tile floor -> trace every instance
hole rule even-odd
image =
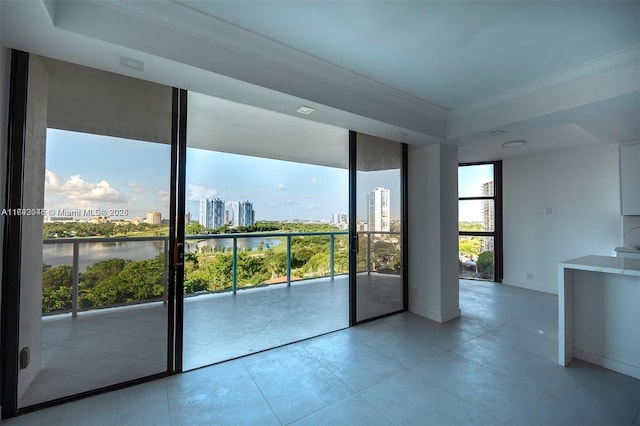
[[[348,276],[336,276],[334,280],[323,278],[295,282],[290,288],[283,284],[241,290],[235,296],[230,293],[205,294],[185,299],[183,369],[188,370],[246,355],[347,327],[349,323]],[[19,401],[20,408],[166,371],[167,305],[157,302],[82,312],[75,319],[69,314],[45,316],[42,323],[42,368]],[[358,301],[358,319],[364,319],[402,309],[402,289],[400,276],[373,273],[358,275],[357,289]]]
[[[239,291],[235,296],[230,293],[206,294],[185,299],[183,369],[188,370],[264,350],[347,327],[349,323],[348,288],[348,276],[337,276],[333,281],[327,278],[302,281],[288,287],[284,284]],[[43,317],[42,368],[19,402],[19,408],[166,371],[167,306],[160,302],[82,312],[74,319],[68,314]],[[379,292],[371,292],[371,298],[381,299]],[[373,307],[381,305],[374,300],[367,303]]]
[[[387,425],[391,424],[444,425],[490,424],[511,425],[640,425],[640,381],[578,360],[566,369],[557,365],[557,297],[552,295],[490,283],[461,280],[460,300],[463,317],[445,324],[438,324],[409,313],[405,313],[275,349],[175,376],[31,413],[3,421],[6,425],[232,425],[241,424],[264,425]]]

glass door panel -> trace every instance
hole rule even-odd
[[[402,188],[401,182],[402,150],[401,144],[357,133],[356,146],[356,160],[357,166],[355,195],[356,199],[356,242],[357,246],[355,280],[355,318],[358,322],[402,310],[404,293],[402,270],[401,212]]]
[[[348,151],[348,131],[300,118],[189,91],[186,175],[185,260],[183,369],[188,370],[289,343],[349,326],[348,235]]]
[[[25,140],[23,198],[24,209],[33,209],[22,220],[20,291],[19,355],[20,365],[17,380],[17,409],[24,407],[110,386],[167,371],[168,317],[167,313],[170,170],[172,88],[51,59],[30,55],[27,122],[30,132]]]

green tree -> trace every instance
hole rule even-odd
[[[238,284],[240,286],[253,285],[261,283],[269,279],[270,275],[265,266],[265,261],[266,257],[261,255],[254,255],[246,252],[242,252],[238,254],[237,262]]]
[[[481,249],[482,243],[481,237],[461,237],[459,240],[459,254],[470,259],[476,259],[479,254]]]
[[[69,265],[61,265],[59,266],[49,267],[44,269],[42,276],[43,293],[42,298],[42,312],[47,313],[62,310],[69,310],[72,306],[72,267]]]
[[[478,274],[480,278],[491,279],[493,278],[494,270],[494,253],[491,251],[485,251],[478,256],[477,265]]]
[[[118,275],[125,267],[128,261],[124,259],[114,258],[113,258],[97,262],[87,267],[85,272],[80,275],[80,286],[81,290],[87,290],[95,287],[97,283],[110,279]]]
[[[206,229],[201,224],[197,223],[193,223],[185,226],[185,234],[192,235],[196,235],[205,233]]]
[[[160,254],[156,258],[138,261],[128,261],[122,270],[116,275],[106,279],[101,279],[91,288],[86,290],[84,296],[89,304],[96,306],[100,306],[138,302],[161,297],[164,290],[164,255]]]

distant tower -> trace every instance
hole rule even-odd
[[[224,224],[224,202],[218,198],[213,199],[200,199],[200,210],[199,223],[204,227],[208,229],[216,229],[220,227]]]
[[[147,217],[146,222],[153,225],[161,224],[161,212],[157,211],[150,211],[147,213]]]
[[[227,216],[229,221],[233,227],[246,226],[250,226],[254,224],[255,220],[255,214],[252,203],[248,201],[233,201],[229,203],[230,208],[227,212]]]
[[[376,188],[367,195],[367,216],[368,230],[373,231],[390,232],[390,190],[383,188]]]
[[[495,215],[494,200],[482,200],[482,214],[483,226],[482,230],[489,232],[493,231],[495,226]],[[490,182],[483,183],[481,188],[482,196],[494,196],[494,181],[488,181]],[[489,237],[484,237],[482,240],[482,251],[494,251],[494,239]]]
[[[348,215],[344,213],[340,212],[332,215],[331,223],[341,229],[348,229]]]
[[[239,208],[240,216],[239,220],[240,226],[250,226],[254,224],[254,213],[252,203],[248,201],[240,202]]]

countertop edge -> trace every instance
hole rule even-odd
[[[616,257],[591,255],[564,261],[557,264],[562,268],[598,272],[619,274],[621,275],[636,276],[640,277],[640,260]]]

